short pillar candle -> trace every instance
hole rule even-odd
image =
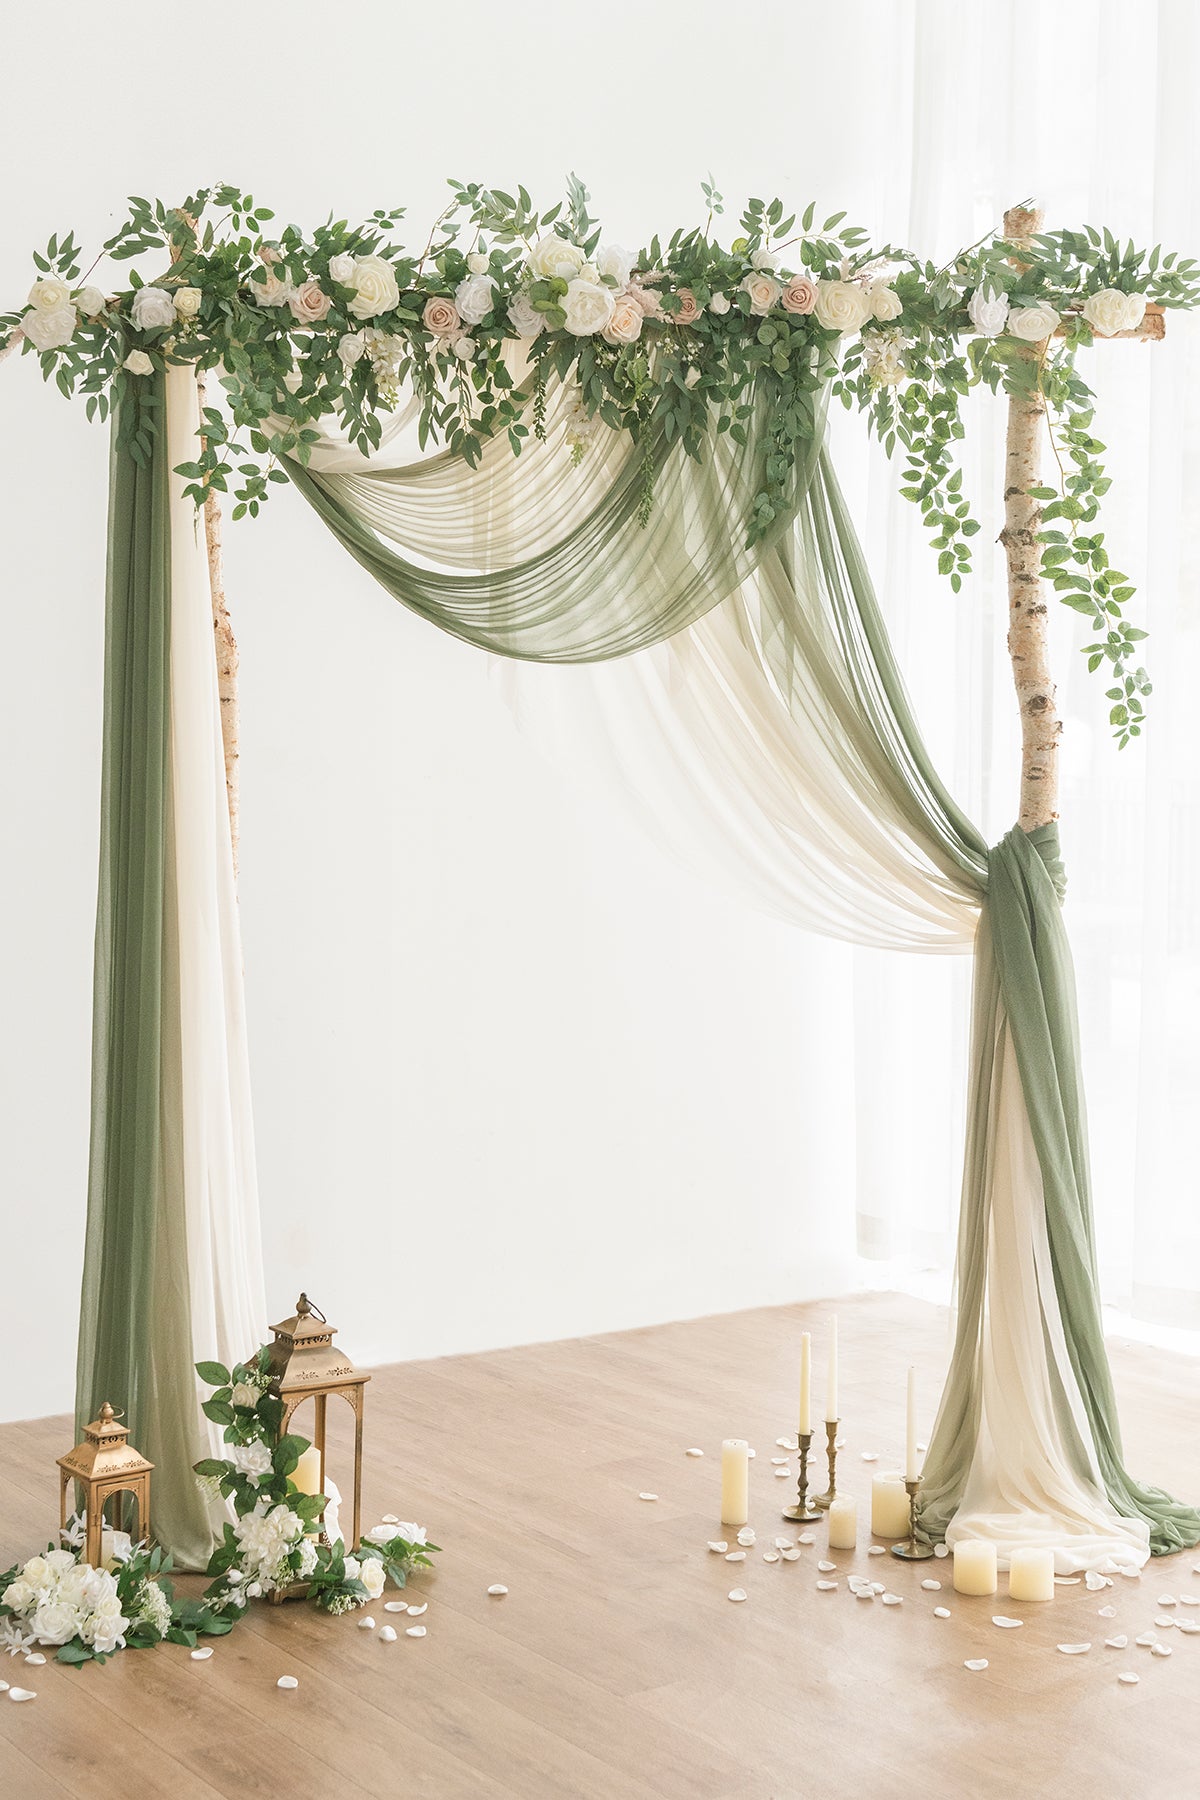
[[[855,1548],[857,1533],[857,1509],[855,1499],[845,1496],[836,1496],[828,1508],[828,1544],[831,1549],[850,1550]]]
[[[953,1545],[953,1584],[956,1592],[970,1596],[990,1596],[997,1590],[997,1561],[995,1544],[980,1540],[965,1540]]]
[[[724,1524],[744,1526],[748,1521],[749,1446],[745,1440],[724,1440],[722,1444],[721,1463],[721,1520]]]
[[[874,1536],[882,1538],[908,1538],[910,1529],[910,1504],[902,1476],[896,1472],[876,1474],[872,1479],[871,1529]]]
[[[1054,1553],[1050,1549],[1030,1547],[1013,1548],[1010,1557],[1008,1593],[1011,1600],[1040,1602],[1053,1600],[1055,1596],[1054,1571]]]

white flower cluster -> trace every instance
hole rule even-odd
[[[556,279],[566,283],[566,291],[559,303],[565,316],[564,328],[574,336],[599,336],[616,345],[633,344],[640,336],[645,318],[664,316],[652,277],[632,274],[632,255],[619,245],[601,245],[590,260],[582,248],[554,232],[540,239],[531,252],[526,269],[527,280],[508,301],[508,320],[519,337],[532,340],[544,328],[546,321],[530,300],[529,287],[534,281]],[[693,301],[690,317],[697,316]]]
[[[1012,307],[1004,294],[989,296],[981,289],[975,289],[967,304],[968,315],[975,330],[982,336],[1009,335],[1027,342],[1039,342],[1051,336],[1061,322],[1062,315],[1042,300],[1032,305]],[[1147,310],[1144,296],[1109,288],[1088,296],[1081,309],[1081,315],[1096,335],[1110,337],[1124,330],[1137,330]]]
[[[306,1535],[307,1528],[300,1516],[282,1503],[272,1503],[262,1496],[252,1510],[240,1516],[233,1525],[240,1552],[239,1566],[246,1580],[246,1594],[252,1598],[285,1587],[292,1581],[312,1573],[316,1563],[315,1544]]]
[[[16,1616],[17,1632],[7,1634],[10,1648],[25,1626],[25,1642],[33,1640],[45,1645],[61,1646],[77,1638],[100,1654],[109,1654],[124,1646],[124,1635],[133,1623],[123,1614],[115,1577],[106,1570],[98,1570],[77,1561],[71,1550],[59,1549],[29,1559],[0,1597]]]

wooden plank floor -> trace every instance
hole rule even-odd
[[[1160,1660],[1132,1643],[1159,1616],[1158,1595],[1200,1591],[1200,1551],[1181,1554],[1098,1596],[1076,1586],[1040,1609],[923,1592],[921,1578],[947,1576],[944,1562],[908,1567],[858,1552],[835,1555],[844,1584],[831,1594],[815,1589],[820,1542],[793,1565],[761,1562],[791,1486],[771,1475],[776,1436],[793,1428],[799,1330],[813,1329],[818,1376],[828,1313],[841,1314],[845,1482],[865,1513],[872,1469],[895,1459],[901,1441],[904,1367],[914,1360],[930,1400],[940,1383],[948,1342],[944,1311],[897,1296],[871,1296],[378,1370],[368,1392],[367,1512],[419,1518],[445,1548],[436,1574],[420,1579],[428,1637],[385,1645],[350,1618],[330,1620],[303,1606],[259,1607],[201,1664],[173,1645],[79,1671],[6,1662],[2,1674],[38,1691],[36,1703],[0,1706],[0,1792],[9,1800],[75,1795],[92,1800],[256,1800],[288,1794],[411,1800],[835,1800],[976,1800],[1047,1795],[1062,1800],[1200,1793],[1200,1637],[1159,1629],[1174,1654]],[[1112,1345],[1132,1468],[1186,1496],[1200,1495],[1195,1362],[1135,1345]],[[55,1458],[71,1441],[63,1419],[0,1427],[0,1568],[45,1542],[53,1522]],[[761,1541],[740,1566],[706,1552],[718,1528],[719,1440],[745,1434],[756,1445],[751,1513]],[[900,1608],[855,1602],[843,1574],[869,1568],[905,1600]],[[994,1611],[1024,1615],[1020,1632],[991,1626]],[[1055,1644],[1091,1640],[1090,1655],[1065,1658]],[[1128,1650],[1105,1650],[1103,1638],[1128,1632]],[[294,1693],[275,1688],[283,1672],[300,1678]],[[743,1606],[724,1598],[735,1584],[750,1592]],[[1119,1686],[1117,1670],[1132,1668],[1140,1685]],[[981,1675],[962,1667],[977,1655],[991,1663]]]

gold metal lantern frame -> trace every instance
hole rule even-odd
[[[107,1400],[101,1407],[97,1419],[85,1426],[83,1442],[57,1461],[60,1472],[60,1525],[65,1532],[71,1509],[69,1503],[72,1487],[82,1492],[86,1520],[85,1559],[94,1569],[101,1566],[105,1505],[115,1495],[129,1493],[137,1504],[137,1526],[134,1541],[148,1540],[151,1532],[150,1476],[154,1466],[128,1442],[129,1430],[118,1422],[119,1415]]]
[[[325,1496],[327,1406],[330,1395],[340,1395],[353,1410],[355,1422],[351,1531],[343,1533],[348,1550],[360,1540],[364,1402],[365,1386],[370,1376],[357,1371],[347,1355],[333,1343],[336,1330],[301,1292],[294,1316],[271,1327],[274,1339],[269,1347],[269,1370],[272,1390],[282,1402],[281,1434],[285,1434],[295,1413],[310,1397],[314,1402],[313,1445],[319,1456],[319,1492]]]

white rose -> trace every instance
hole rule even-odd
[[[718,315],[724,315],[730,311],[731,303],[729,296],[721,292],[716,292],[711,295],[709,303],[709,311]]]
[[[73,1552],[67,1549],[59,1548],[47,1552],[45,1560],[49,1570],[60,1577],[77,1566],[77,1560]]]
[[[1146,301],[1140,296],[1132,296],[1111,287],[1089,296],[1083,305],[1082,316],[1097,336],[1110,337],[1121,331],[1136,328],[1144,315]]]
[[[972,294],[967,307],[970,320],[976,332],[984,336],[996,336],[1004,332],[1008,318],[1009,307],[1007,297],[1002,293],[992,297],[986,296],[982,288],[977,288]]]
[[[315,1543],[310,1539],[306,1537],[299,1546],[299,1556],[297,1573],[302,1577],[307,1577],[314,1572],[317,1562],[317,1551]]]
[[[489,268],[489,259],[487,255],[481,252],[475,252],[467,256],[467,266],[470,273],[477,275],[486,273]]]
[[[91,1641],[93,1649],[100,1655],[110,1655],[123,1645],[124,1632],[128,1629],[129,1621],[122,1616],[110,1621],[93,1621],[91,1632]]]
[[[464,333],[451,344],[452,353],[461,361],[471,360],[475,354],[475,343],[469,334]]]
[[[252,1409],[257,1405],[258,1394],[256,1389],[248,1383],[241,1382],[232,1387],[231,1402],[235,1407],[242,1407]]]
[[[1043,303],[1014,309],[1010,312],[1007,323],[1007,333],[1025,341],[1038,342],[1049,337],[1059,324],[1059,313]]]
[[[79,290],[74,297],[74,303],[78,311],[90,319],[97,316],[106,308],[106,300],[102,290],[92,285],[87,285]]]
[[[253,279],[250,285],[256,299],[262,306],[282,306],[287,303],[293,290],[290,284],[275,274],[273,269],[269,269],[265,280]],[[266,251],[260,253],[265,259]]]
[[[546,326],[545,316],[534,308],[526,288],[520,288],[511,295],[507,304],[508,319],[517,336],[525,340],[530,340],[538,336]]]
[[[425,1545],[427,1541],[426,1530],[414,1522],[399,1522],[392,1527],[393,1534],[414,1545]]]
[[[344,366],[348,369],[362,357],[366,349],[366,341],[365,332],[359,332],[343,335],[338,344],[338,354]]]
[[[267,1473],[272,1467],[272,1458],[268,1447],[259,1440],[243,1445],[233,1445],[228,1447],[228,1459],[241,1474],[251,1477],[257,1477]]]
[[[202,299],[201,289],[193,287],[184,287],[177,290],[174,297],[176,314],[183,319],[195,318],[199,311]]]
[[[897,319],[902,313],[903,303],[895,289],[885,282],[872,284],[868,292],[871,314],[876,321],[886,323]]]
[[[248,1582],[244,1591],[249,1598],[254,1598],[261,1597],[263,1590],[261,1583],[257,1581]]]
[[[586,261],[584,252],[576,245],[552,233],[541,239],[534,247],[529,258],[528,267],[534,278],[541,279],[557,278],[570,282],[578,276]]]
[[[778,301],[782,293],[782,285],[775,277],[765,270],[755,270],[743,279],[740,288],[750,296],[750,310],[752,315],[765,316]]]
[[[355,263],[353,255],[349,253],[341,253],[331,258],[328,267],[329,276],[333,282],[343,286],[350,286],[353,282]]]
[[[36,308],[47,311],[56,311],[70,304],[71,295],[68,285],[57,277],[47,276],[35,282],[28,295],[28,302]]]
[[[620,246],[614,245],[601,245],[596,255],[595,266],[599,277],[609,277],[618,288],[624,288],[628,284],[633,260],[632,255]]]
[[[562,303],[565,314],[566,329],[576,336],[593,335],[603,330],[613,315],[615,305],[613,291],[602,284],[578,278],[568,281],[567,291]]]
[[[142,350],[132,350],[124,361],[123,366],[129,373],[140,376],[152,374],[154,370],[154,365],[151,358]]]
[[[389,1543],[399,1532],[398,1526],[385,1524],[378,1524],[365,1534],[365,1542],[381,1545]]]
[[[154,287],[145,287],[137,290],[133,297],[131,317],[134,327],[139,330],[153,330],[167,328],[176,321],[176,309],[172,296],[163,289]]]
[[[818,282],[814,312],[818,322],[824,329],[836,331],[843,335],[859,330],[871,314],[869,296],[860,285],[839,280],[822,280]]]
[[[772,272],[777,266],[777,259],[767,248],[760,248],[754,252],[751,258],[751,263],[754,270]]]
[[[357,1558],[348,1555],[344,1561],[345,1576],[349,1580],[359,1579],[360,1574],[360,1564]]]
[[[43,352],[66,345],[74,334],[78,322],[74,307],[67,305],[56,309],[32,308],[23,315],[21,323],[24,334],[34,345],[37,350]]]
[[[360,1568],[359,1579],[366,1589],[369,1598],[377,1599],[384,1590],[386,1578],[382,1563],[374,1558],[367,1558],[362,1561]]]
[[[22,1571],[23,1577],[35,1587],[40,1586],[46,1582],[50,1573],[49,1566],[44,1556],[37,1555],[27,1561]]]
[[[0,1598],[3,1604],[11,1608],[14,1612],[21,1613],[27,1610],[33,1602],[34,1596],[33,1585],[19,1576],[4,1591]]]
[[[469,274],[458,286],[455,293],[455,301],[461,318],[467,324],[478,325],[493,308],[495,283],[489,275],[481,273]]]
[[[366,319],[395,308],[399,300],[399,291],[394,272],[389,262],[377,256],[356,257],[352,284],[356,297],[349,303],[348,310],[355,318]]]
[[[76,1608],[60,1600],[50,1600],[39,1606],[32,1619],[32,1627],[39,1641],[47,1645],[63,1645],[77,1634],[80,1622]]]

